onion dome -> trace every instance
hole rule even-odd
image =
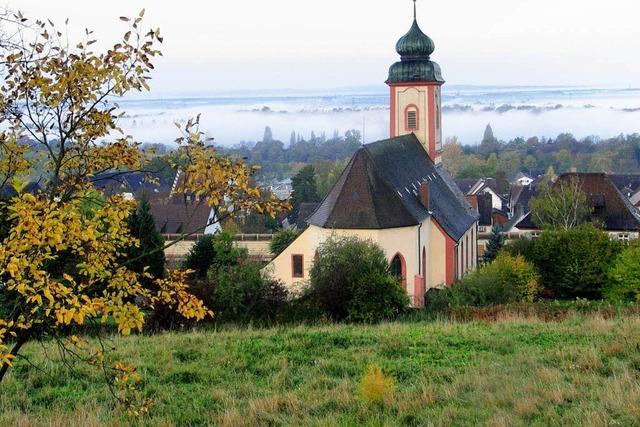
[[[426,35],[420,28],[414,15],[414,20],[409,32],[402,37],[396,44],[396,51],[401,57],[401,61],[392,65],[389,71],[389,77],[386,84],[428,82],[435,82],[444,83],[441,73],[440,65],[430,60],[431,55],[435,49],[435,45],[431,38]]]
[[[396,50],[403,60],[420,59],[429,59],[430,55],[434,52],[435,48],[434,42],[427,35],[423,33],[415,19],[414,20],[413,25],[407,34],[402,37],[396,44]]]

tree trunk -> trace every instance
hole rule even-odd
[[[17,356],[19,352],[22,347],[28,340],[26,336],[22,336],[21,338],[20,336],[9,354],[14,355],[12,356]],[[9,368],[9,364],[4,364],[0,369],[0,383],[1,383],[3,379]]]

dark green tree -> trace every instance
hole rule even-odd
[[[293,208],[290,217],[290,222],[296,222],[299,211],[299,208],[302,203],[313,202],[319,202],[320,198],[318,194],[315,171],[314,165],[307,165],[300,170],[292,179],[292,187],[291,200]]]
[[[214,235],[205,235],[201,238],[200,238],[190,250],[185,260],[182,265],[183,268],[195,271],[195,277],[199,279],[204,279],[207,277],[207,273],[213,262],[215,256],[214,241]]]
[[[497,226],[493,226],[487,245],[484,252],[483,257],[484,262],[489,263],[493,261],[497,256],[500,251],[503,247],[505,242],[505,238],[503,232],[502,234],[501,228]]]
[[[156,228],[149,201],[144,197],[140,202],[138,208],[129,215],[128,223],[129,229],[133,237],[137,238],[140,242],[140,246],[130,248],[128,256],[132,263],[132,270],[141,273],[146,265],[148,267],[147,272],[151,274],[154,278],[160,278],[164,277],[166,261],[164,251],[164,240],[162,236]]]
[[[299,235],[299,232],[295,230],[280,230],[273,236],[270,242],[270,250],[273,255],[276,256],[283,252]]]
[[[201,279],[205,279],[212,271],[216,271],[223,267],[236,265],[247,256],[246,250],[237,247],[232,234],[226,232],[222,232],[214,235],[205,235],[192,247],[183,264],[183,268],[195,271],[196,278]]]

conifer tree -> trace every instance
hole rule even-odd
[[[157,230],[155,226],[155,222],[150,208],[150,204],[147,198],[143,198],[140,203],[137,209],[132,212],[129,217],[128,224],[129,229],[133,237],[138,238],[141,246],[129,248],[129,259],[132,260],[131,266],[132,270],[141,273],[146,265],[148,267],[147,272],[151,274],[155,279],[163,278],[165,267],[164,240],[161,234]]]
[[[312,165],[307,165],[300,170],[292,179],[292,187],[291,200],[293,207],[292,213],[289,218],[293,222],[297,222],[297,217],[299,210],[301,204],[307,202],[319,202],[320,198],[318,194],[317,187],[315,169]]]
[[[493,261],[497,256],[499,252],[504,245],[505,239],[500,227],[494,226],[492,229],[485,251],[483,255],[484,262],[489,263]]]

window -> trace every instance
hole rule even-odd
[[[406,287],[406,278],[405,265],[404,260],[400,254],[396,254],[392,260],[390,266],[390,273],[395,277]]]
[[[292,277],[295,278],[303,278],[304,276],[304,256],[302,255],[292,255]]]
[[[617,237],[617,240],[623,242],[624,242],[628,245],[630,241],[630,237],[629,233],[619,233]]]
[[[417,110],[413,109],[411,109],[407,111],[407,129],[410,130],[417,130],[418,128],[418,123]]]

